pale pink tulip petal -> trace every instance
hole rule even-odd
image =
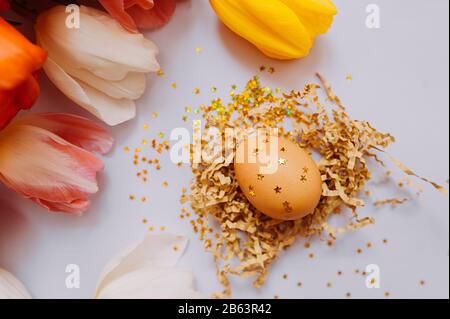
[[[130,7],[127,11],[134,21],[138,28],[151,29],[156,29],[161,27],[165,25],[172,17],[175,11],[176,7],[176,0],[154,0],[154,7],[150,10],[144,10],[137,6]]]
[[[68,142],[51,132],[36,126],[18,123],[10,125],[0,133],[0,178],[6,185],[27,198],[31,199],[52,211],[59,211],[71,213],[82,213],[89,207],[88,196],[98,191],[98,186],[95,174],[103,169],[102,161],[89,152]]]
[[[72,144],[80,147],[88,151],[103,154],[109,153],[113,145],[113,139],[109,132],[106,129],[92,121],[82,117],[68,114],[46,113],[42,113],[40,114],[32,114],[15,122],[24,125],[24,124],[36,126],[51,132],[62,138]]]

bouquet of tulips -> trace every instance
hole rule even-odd
[[[13,190],[51,211],[80,214],[89,208],[89,196],[99,191],[96,175],[103,167],[103,162],[93,153],[106,154],[112,148],[113,140],[107,129],[93,121],[83,117],[67,114],[34,113],[15,118],[20,111],[31,109],[40,95],[38,79],[42,68],[53,83],[70,99],[110,126],[117,125],[135,117],[135,101],[144,93],[147,73],[159,71],[159,66],[156,57],[158,50],[156,45],[138,32],[139,28],[152,29],[160,27],[169,21],[175,10],[176,0],[99,0],[99,9],[53,2],[49,9],[41,11],[35,9],[42,1],[0,0],[0,181]],[[36,35],[35,43],[21,34],[5,16],[15,15],[9,11],[20,13],[34,20]],[[101,4],[107,10],[101,11]]]

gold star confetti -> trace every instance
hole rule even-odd
[[[214,85],[211,89],[212,92],[215,93],[218,91],[217,87],[214,87]]]
[[[254,186],[250,185],[249,188],[249,194],[254,197],[255,195],[256,197],[255,189],[254,191]]]
[[[342,271],[338,271],[337,274],[338,276],[342,276],[343,274],[343,272]]]
[[[358,250],[357,248],[357,252],[358,254],[362,254],[363,250],[359,248]]]
[[[167,181],[164,181],[162,185],[164,186],[162,187],[168,187],[169,185]]]
[[[348,74],[346,77],[347,82],[348,81],[352,81],[353,78],[352,75]]]
[[[130,195],[129,198],[131,201],[134,201],[136,197],[134,195]]]
[[[302,283],[300,282],[298,282],[297,285],[297,287],[302,287]]]
[[[284,147],[283,147],[279,150],[282,152],[286,152],[286,148]]]
[[[177,83],[175,82],[174,81],[171,85],[171,86],[173,89],[177,89]]]
[[[158,117],[158,113],[157,112],[153,112],[152,115],[153,119],[156,119]]]
[[[203,52],[203,48],[199,47],[198,46],[195,50],[196,53],[199,54]]]
[[[157,76],[162,77],[166,74],[165,73],[163,69],[161,69],[157,71]]]
[[[173,251],[177,252],[178,250],[179,252],[179,247],[176,245],[173,246]]]
[[[351,296],[352,296],[350,292],[347,292],[346,295],[347,298],[351,298]]]
[[[198,94],[196,95],[200,94],[201,91],[200,88],[198,88],[198,87],[194,89],[194,94]]]
[[[309,168],[308,167],[304,167],[302,170],[304,174],[308,174],[309,170]]]
[[[268,70],[269,73],[271,74],[275,73],[275,68],[274,67],[270,67]]]
[[[383,239],[383,243],[386,244],[388,244],[389,240],[388,242],[388,239]]]
[[[166,227],[162,226],[160,227],[160,231],[164,232],[166,229]]]
[[[373,246],[374,245],[370,242],[369,241],[366,245],[367,248],[372,248]]]
[[[300,181],[304,183],[305,182],[307,182],[307,176],[306,175],[302,175],[300,179]]]
[[[312,253],[311,253],[307,256],[311,259],[314,259],[315,257],[316,256]]]
[[[288,275],[286,274],[284,274],[283,277],[284,280],[287,280],[288,279]]]
[[[277,185],[274,189],[275,193],[277,194],[281,194],[282,190],[282,188],[278,186]]]
[[[390,297],[390,292],[386,291],[384,294],[384,295],[386,298]]]
[[[182,119],[184,122],[187,122],[189,118],[187,116],[183,116]]]
[[[148,130],[149,128],[148,124],[144,124],[143,126],[144,130]]]
[[[130,150],[129,147],[124,147],[123,151],[126,153],[129,153]]]
[[[141,198],[141,202],[143,203],[147,201],[145,200],[147,200],[145,196],[144,196],[142,197]]]
[[[185,108],[185,112],[190,113],[191,111],[191,107],[190,106],[186,106]]]
[[[260,66],[259,70],[261,71],[259,72],[263,72],[267,69],[266,68],[265,66]]]
[[[425,286],[426,283],[425,280],[422,280],[418,283],[422,286]]]
[[[330,282],[329,281],[326,285],[327,288],[332,288],[332,283]]]
[[[263,174],[257,174],[257,177],[258,181],[263,181],[265,177]]]
[[[280,165],[286,165],[287,163],[287,159],[282,158],[281,157],[278,161]]]
[[[307,249],[311,248],[311,244],[307,242],[307,243],[304,244],[304,248]]]
[[[293,209],[290,203],[286,201],[283,204],[284,209],[287,213],[291,213],[293,210]]]

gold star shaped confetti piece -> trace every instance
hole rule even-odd
[[[194,90],[194,94],[198,94],[196,95],[200,94],[201,90],[200,92],[200,88],[195,88]]]
[[[256,194],[253,186],[251,184],[249,187],[249,194],[254,197],[255,195],[256,197]]]
[[[352,81],[353,78],[352,75],[348,74],[346,77],[347,82],[348,81]]]
[[[304,175],[302,175],[300,181],[302,182],[306,182],[307,181],[307,177]]]
[[[172,88],[175,89],[177,88],[177,83],[175,82],[174,81],[171,85]]]
[[[309,172],[309,168],[307,167],[305,167],[302,169],[304,174],[307,174]]]
[[[281,194],[282,188],[278,186],[277,185],[274,189],[275,193],[277,194]]]
[[[160,77],[163,77],[165,74],[164,70],[161,69],[157,71],[157,75]]]
[[[155,120],[158,116],[158,113],[157,112],[153,112],[152,115],[152,116]]]
[[[286,201],[283,204],[283,206],[285,210],[287,213],[291,213],[293,210],[293,209],[290,203]]]
[[[198,46],[195,50],[197,54],[199,54],[203,52],[203,48],[199,47]]]
[[[284,147],[283,147],[279,150],[284,153],[285,151],[286,153],[286,148]]]
[[[254,155],[258,155],[259,154],[259,150],[257,147],[253,152]]]
[[[278,161],[280,165],[286,165],[287,164],[287,160],[283,158],[280,158]]]
[[[258,181],[263,181],[265,177],[264,175],[260,174],[258,174],[257,177]]]

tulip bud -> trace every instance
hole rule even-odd
[[[312,48],[315,37],[326,32],[332,24],[333,18],[337,11],[333,3],[329,0],[214,0],[210,0],[211,5],[224,24],[228,26],[231,30],[252,43],[266,55],[275,59],[286,60],[299,58],[307,56]]]

